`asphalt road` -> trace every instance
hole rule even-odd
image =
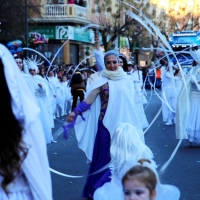
[[[200,145],[189,146],[187,141],[184,139],[175,157],[164,173],[160,175],[161,182],[165,184],[171,184],[177,186],[181,192],[181,196],[180,200],[200,200]],[[63,138],[60,126],[63,124],[66,117],[62,117],[62,118],[55,120],[54,137],[58,142],[48,145],[48,155],[51,168],[63,173],[76,176],[87,175],[88,167],[84,153],[77,147],[77,142],[73,131],[72,129],[67,140],[63,139]],[[145,134],[145,141],[154,154],[156,162],[158,166],[158,172],[161,167],[168,159],[179,141],[175,137],[175,125],[169,126],[165,126],[162,120],[162,114],[160,114],[151,127]],[[79,178],[68,178],[52,173],[52,178],[53,196],[54,200],[82,200],[81,195],[82,189],[85,182],[85,177]],[[147,90],[148,96],[149,104],[145,111],[148,121],[151,122],[161,107],[161,103],[158,97],[153,93]]]

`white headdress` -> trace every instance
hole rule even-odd
[[[41,59],[37,60],[37,54],[34,59],[32,55],[32,58],[28,58],[27,56],[26,63],[28,67],[28,69],[35,69],[37,73],[38,69],[38,66],[42,64],[44,61],[40,62]]]

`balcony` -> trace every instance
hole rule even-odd
[[[46,4],[42,10],[42,18],[35,18],[36,21],[49,22],[67,22],[78,23],[87,24],[91,23],[90,20],[90,12],[88,8],[80,6],[73,4]]]

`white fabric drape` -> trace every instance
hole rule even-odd
[[[47,156],[47,152],[43,130],[41,124],[39,120],[39,113],[40,111],[38,107],[34,97],[27,85],[14,59],[6,47],[0,44],[0,56],[4,65],[4,70],[7,83],[11,95],[12,101],[12,109],[15,116],[18,121],[22,123],[24,130],[22,139],[29,149],[27,156],[22,164],[22,170],[25,175],[33,196],[35,200],[52,200],[52,196],[51,179],[49,170],[49,166]],[[20,199],[19,197],[16,199]]]
[[[104,77],[100,77],[95,80],[92,84],[88,93],[93,90],[107,83],[109,84],[109,100],[106,112],[104,118],[103,123],[110,133],[111,137],[115,129],[119,124],[124,123],[129,123],[134,126],[137,130],[143,142],[144,140],[144,136],[141,124],[139,120],[135,110],[132,89],[132,85],[126,74],[125,76],[118,80],[111,80]],[[98,119],[100,112],[100,96],[98,95],[94,103],[92,104],[90,109],[83,113],[83,115],[86,119],[86,121],[82,121],[81,117],[78,116],[75,127],[76,139],[77,137],[79,148],[83,150],[90,161],[92,160],[92,157],[94,142],[97,130],[97,125]]]

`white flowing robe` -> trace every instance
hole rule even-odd
[[[143,98],[145,98],[143,93],[142,90],[143,81],[142,76],[142,72],[138,70],[135,71],[134,70],[132,74],[131,74],[133,82],[134,88],[134,97],[135,105],[137,113],[139,116],[141,120],[142,124],[142,128],[144,129],[148,127],[149,125],[149,124],[146,117],[143,106]]]
[[[175,85],[173,81],[173,75],[172,73],[168,71],[164,76],[162,84],[162,95],[164,102],[162,102],[162,110],[163,120],[164,122],[168,122],[169,120],[173,120],[175,119],[176,109],[176,97],[177,95]]]
[[[65,89],[60,83],[58,88],[57,86],[56,95],[56,117],[59,117],[64,115],[64,108],[65,100],[66,96]]]
[[[117,126],[122,123],[128,123],[134,126],[137,130],[140,136],[142,141],[144,141],[144,134],[142,128],[141,122],[138,117],[135,110],[133,95],[132,90],[132,84],[129,79],[127,74],[120,79],[116,80],[111,80],[107,78],[103,77],[98,77],[100,78],[95,79],[86,95],[86,99],[89,93],[93,90],[100,87],[108,82],[109,88],[109,99],[106,112],[103,121],[104,126],[107,128],[110,134],[111,138]],[[100,99],[100,95],[98,95],[95,101],[91,106],[91,108],[83,113],[83,115],[86,119],[86,121],[82,121],[81,117],[79,115],[75,124],[75,129],[76,137],[78,141],[78,147],[84,151],[89,161],[91,161],[93,152],[94,143],[97,131],[99,114],[100,114],[100,108],[101,104]]]
[[[184,85],[184,82],[181,90],[180,93],[178,100],[177,107],[177,114],[176,121],[177,119],[176,126],[176,138],[179,139],[188,139],[188,134],[186,130],[191,120],[191,123],[195,123],[198,127],[199,121],[198,119],[191,119],[191,115],[193,118],[195,114],[198,118],[198,114],[196,113],[199,109],[199,104],[198,102],[197,105],[198,107],[194,108],[192,104],[192,100],[195,100],[196,98],[193,95],[191,91],[191,83],[193,82],[196,86],[198,91],[196,92],[198,95],[199,96],[200,92],[200,86],[197,82],[196,76],[197,72],[197,70],[200,70],[200,65],[195,66],[197,67],[192,68],[186,76],[186,81]],[[199,130],[195,130],[198,131],[199,133]],[[199,97],[198,97],[197,99],[199,99]],[[193,113],[190,112],[192,111]]]
[[[52,122],[51,124],[51,119],[49,114],[49,110],[48,105],[49,107],[48,96],[48,85],[45,83],[43,78],[39,75],[35,75],[34,77],[33,75],[35,91],[35,96],[39,107],[41,111],[40,114],[40,119],[42,123],[42,126],[44,130],[46,141],[47,144],[52,142],[53,140],[52,132],[51,128]],[[38,84],[42,84],[42,87],[39,87]]]
[[[12,100],[12,105],[11,103],[13,113],[24,129],[22,139],[25,144],[28,148],[28,153],[26,157],[21,166],[22,167],[22,171],[26,178],[34,200],[52,200],[52,195],[51,180],[47,155],[47,152],[44,135],[41,123],[39,117],[40,110],[38,107],[35,99],[22,76],[14,59],[6,47],[0,44],[0,56],[5,67],[4,69],[5,75]],[[25,200],[20,192],[19,188],[20,184],[17,183],[13,185],[14,187],[10,188],[14,193],[10,194],[13,196],[13,200]],[[0,200],[3,196],[6,197],[2,200],[6,200],[9,198],[1,188],[0,193]]]

